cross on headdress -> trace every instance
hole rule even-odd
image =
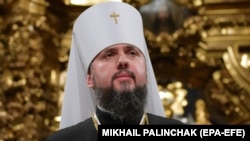
[[[110,17],[113,18],[114,18],[116,25],[118,23],[117,18],[118,16],[119,18],[119,14],[116,14],[114,11],[111,15],[110,13]]]

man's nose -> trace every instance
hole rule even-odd
[[[123,69],[128,67],[128,61],[126,55],[123,54],[119,56],[117,64],[117,68],[119,69]]]

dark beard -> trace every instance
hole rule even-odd
[[[144,106],[146,103],[147,92],[147,88],[145,84],[144,86],[138,86],[133,90],[126,89],[122,91],[116,91],[113,87],[109,88],[104,88],[96,87],[95,90],[97,96],[97,100],[98,106],[99,106],[111,112],[112,113],[114,118],[115,118],[119,117],[124,123],[128,123],[134,121],[140,120],[141,117],[144,112]]]

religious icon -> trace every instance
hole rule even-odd
[[[148,4],[141,7],[140,10],[141,13],[143,17],[144,23],[144,27],[149,30],[158,35],[159,34],[163,32],[166,33],[170,34],[174,33],[177,29],[181,27],[185,19],[186,18],[190,15],[189,11],[185,8],[169,0],[153,0],[152,2]]]

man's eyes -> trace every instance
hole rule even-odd
[[[115,54],[113,53],[109,52],[105,54],[105,57],[111,57]]]
[[[115,52],[109,51],[111,52],[107,52],[104,54],[102,55],[106,58],[109,58],[114,56],[118,54],[119,53]],[[137,56],[139,54],[138,51],[134,50],[129,50],[124,53],[131,56]]]
[[[128,52],[130,53],[129,54],[134,56],[138,54],[136,51],[132,50]]]

